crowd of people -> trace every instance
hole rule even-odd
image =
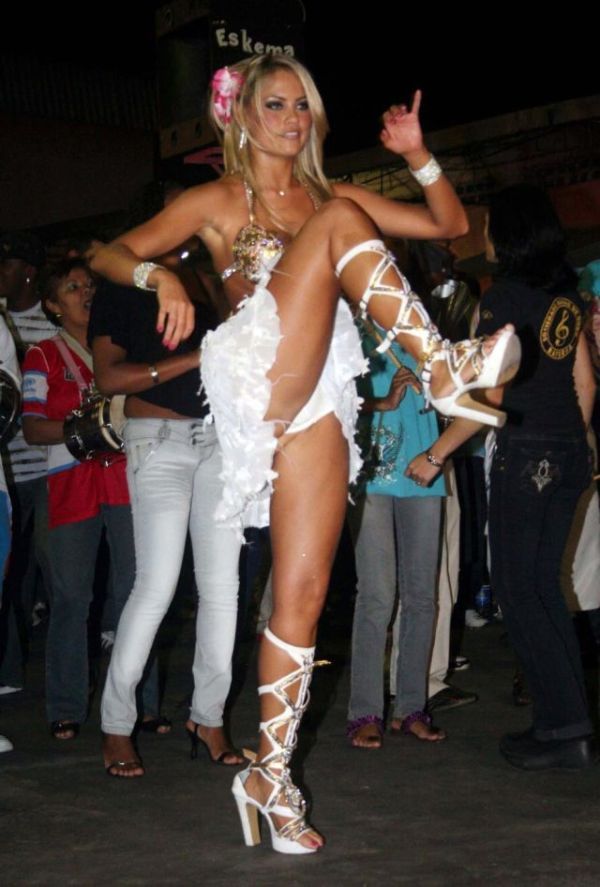
[[[108,244],[93,240],[78,255],[47,266],[37,237],[12,231],[0,240],[0,296],[7,301],[0,322],[0,359],[14,390],[22,386],[22,419],[5,448],[8,484],[0,487],[0,559],[9,560],[12,500],[12,552],[5,580],[0,643],[0,693],[17,692],[24,684],[22,638],[41,593],[50,610],[46,648],[46,703],[51,735],[60,742],[74,741],[87,716],[89,691],[88,623],[98,546],[104,533],[111,553],[105,605],[115,635],[101,705],[104,766],[110,776],[128,779],[145,775],[135,742],[136,728],[167,734],[172,724],[161,712],[153,642],[175,592],[189,530],[198,600],[191,708],[186,725],[194,757],[201,743],[213,762],[234,767],[246,763],[223,729],[238,619],[238,569],[245,529],[270,527],[272,566],[258,664],[261,718],[256,756],[235,776],[232,788],[247,845],[260,841],[258,815],[265,818],[275,851],[298,854],[318,851],[325,839],[306,819],[306,805],[289,769],[314,667],[316,632],[345,515],[354,545],[358,593],[354,616],[347,736],[353,747],[374,751],[385,741],[385,648],[393,635],[390,731],[435,744],[447,736],[431,715],[478,699],[446,682],[448,671],[466,664],[450,652],[450,619],[460,584],[466,624],[483,625],[493,607],[478,594],[490,584],[532,701],[532,726],[502,738],[499,750],[511,765],[525,769],[585,767],[596,756],[577,640],[563,594],[563,558],[577,505],[586,493],[594,517],[592,414],[596,399],[594,298],[600,295],[600,276],[588,269],[580,295],[576,273],[567,265],[565,236],[548,196],[531,186],[513,186],[493,196],[486,223],[486,250],[498,273],[484,297],[454,270],[448,241],[467,232],[467,216],[449,180],[424,143],[419,121],[420,92],[410,108],[396,105],[383,115],[382,144],[404,158],[424,197],[419,205],[391,201],[354,185],[329,183],[322,172],[322,144],[328,126],[319,94],[306,68],[288,57],[261,55],[215,73],[210,111],[223,144],[225,174],[219,180],[184,191],[173,187],[126,232]],[[206,275],[181,266],[182,246],[202,241],[218,274],[226,311]],[[381,236],[412,243],[423,300],[403,275]],[[580,563],[600,555],[600,536],[591,531]],[[71,430],[73,410],[93,426]],[[600,606],[599,589],[586,596],[587,610]],[[87,432],[93,442],[79,452]]]

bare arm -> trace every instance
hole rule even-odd
[[[450,181],[443,174],[435,183],[423,188],[427,206],[414,206],[387,199],[356,185],[342,184],[333,186],[336,196],[348,197],[358,203],[371,217],[384,234],[395,237],[405,237],[420,239],[455,238],[468,232],[468,220],[463,207]],[[404,158],[410,167],[415,170],[422,168],[429,160],[431,155],[424,144],[418,116],[421,98],[421,93],[417,90],[410,112],[403,106],[394,106],[384,114],[381,139],[385,147]]]
[[[406,470],[405,475],[421,485],[426,486],[432,483],[442,469],[445,462],[459,447],[486,426],[480,423],[460,418],[457,418],[447,427],[427,451],[419,454],[412,460]],[[493,406],[500,407],[504,393],[504,385],[493,389],[487,389],[485,393],[485,400]],[[441,465],[435,466],[427,457],[429,453]]]
[[[132,285],[134,268],[141,262],[165,254],[205,227],[211,225],[217,185],[211,184],[188,190],[171,203],[158,215],[107,245],[95,242],[86,255],[92,270],[121,285]],[[165,269],[155,269],[148,277],[148,285],[156,289],[159,303],[157,330],[164,334],[163,342],[174,349],[181,340],[190,336],[194,326],[194,312],[184,288],[176,275]]]
[[[421,383],[408,367],[403,367],[397,371],[392,379],[387,395],[384,397],[365,398],[361,406],[361,411],[365,413],[382,412],[396,410],[404,398],[408,387],[412,387],[416,393],[420,393],[421,389]]]
[[[126,351],[113,343],[109,336],[98,336],[93,339],[92,348],[96,386],[101,393],[108,396],[116,394],[135,394],[151,389],[155,384],[148,364],[133,363],[126,360]],[[199,351],[195,350],[187,354],[174,356],[157,362],[153,366],[158,373],[159,382],[166,382],[176,378],[189,371],[199,367]]]
[[[596,386],[589,349],[585,335],[580,334],[578,341],[573,373],[575,388],[586,429],[590,424],[596,393]]]
[[[59,420],[50,420],[42,417],[30,416],[24,416],[22,420],[24,437],[28,444],[47,445],[53,445],[63,443],[64,439],[63,421]]]

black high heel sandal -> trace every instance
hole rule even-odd
[[[192,721],[194,728],[193,730],[186,725],[185,729],[190,739],[191,744],[190,759],[195,760],[198,756],[198,748],[200,744],[204,747],[210,761],[214,764],[226,766],[241,766],[244,762],[243,756],[233,748],[226,748],[216,759],[212,755],[208,743],[200,736],[198,732],[200,725]],[[232,755],[243,759],[240,761],[227,761],[225,758]]]

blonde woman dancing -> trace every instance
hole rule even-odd
[[[213,79],[212,112],[223,139],[226,174],[218,181],[190,189],[152,220],[96,252],[92,267],[116,281],[157,290],[160,307],[156,325],[173,345],[191,332],[192,315],[179,283],[171,273],[146,261],[196,233],[204,241],[223,277],[232,306],[253,291],[228,321],[205,339],[201,373],[223,451],[225,492],[215,518],[226,526],[262,525],[271,518],[274,610],[261,647],[259,669],[261,711],[260,740],[256,760],[234,779],[233,789],[247,845],[259,841],[258,812],[267,820],[274,849],[286,853],[312,853],[324,844],[323,836],[306,821],[304,798],[291,780],[289,765],[312,674],[316,631],[346,506],[348,479],[355,476],[360,460],[353,438],[357,404],[353,378],[364,370],[362,352],[347,303],[340,298],[340,290],[387,331],[383,347],[395,339],[419,361],[420,376],[432,406],[446,414],[473,416],[493,424],[502,422],[502,414],[469,401],[469,389],[492,386],[516,371],[520,350],[511,326],[482,341],[445,344],[379,238],[378,228],[389,236],[419,238],[456,237],[467,231],[466,215],[451,185],[425,147],[418,118],[420,96],[417,92],[412,108],[393,107],[383,116],[382,144],[405,159],[423,188],[426,206],[403,205],[348,184],[330,185],[321,170],[321,146],[328,127],[321,98],[306,68],[287,56],[255,57],[218,72]]]

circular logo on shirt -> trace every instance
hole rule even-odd
[[[561,360],[571,353],[575,346],[582,326],[582,315],[578,307],[569,299],[564,296],[554,299],[543,321],[540,332],[540,342],[545,355],[554,360]]]

